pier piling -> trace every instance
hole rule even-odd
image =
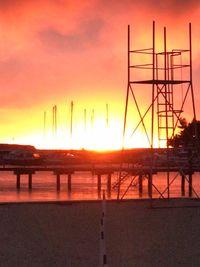
[[[183,175],[181,175],[181,192],[182,196],[185,196],[185,176]]]
[[[152,173],[149,173],[148,176],[148,194],[151,199],[152,197]]]
[[[143,178],[141,174],[140,174],[138,178],[139,182],[139,196],[142,197],[143,193],[143,179],[141,178]]]
[[[192,178],[192,173],[190,173],[188,178],[189,184],[189,197],[192,197],[192,180],[193,176]]]
[[[57,187],[57,191],[60,191],[60,174],[57,173],[56,175]]]
[[[111,173],[108,173],[107,182],[107,189],[108,197],[111,197]]]
[[[68,174],[68,192],[71,192],[71,174]]]
[[[97,187],[98,195],[100,195],[101,191],[101,175],[99,172],[97,175]]]
[[[16,176],[16,186],[17,190],[20,190],[20,180],[21,176],[20,173],[17,173]]]
[[[28,175],[28,185],[30,191],[32,188],[32,174],[30,172]]]

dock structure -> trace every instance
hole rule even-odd
[[[60,190],[61,178],[60,180],[61,175],[67,175],[67,186],[68,192],[71,192],[72,188],[72,174],[75,172],[71,170],[61,169],[56,169],[54,170],[53,171],[53,172],[56,177],[56,181],[57,189],[58,193]]]
[[[32,188],[32,177],[34,173],[35,175],[35,170],[31,169],[17,168],[18,169],[14,169],[13,172],[16,176],[16,189],[19,190],[20,190],[21,184],[21,175],[28,175],[28,187],[30,191]]]
[[[114,172],[115,171],[110,168],[109,169],[105,170],[107,169],[101,169],[103,170],[97,169],[97,170],[93,172],[97,177],[97,188],[98,196],[100,196],[102,191],[102,175],[106,175],[107,177],[107,193],[109,198],[111,195],[111,193],[112,175]]]
[[[120,172],[125,174],[124,181],[130,181],[127,190],[119,197],[122,199],[130,188],[135,188],[138,192],[138,196],[139,198],[143,197],[144,187],[145,187],[148,193],[148,197],[152,198],[155,191],[158,193],[160,198],[166,198],[166,192],[168,189],[168,185],[162,193],[158,189],[158,185],[154,181],[153,175],[165,172],[176,173],[180,178],[180,189],[182,197],[188,196],[189,197],[198,197],[198,195],[194,189],[193,184],[193,174],[200,171],[200,165],[193,166],[192,171],[189,165],[181,168],[180,166],[143,166],[136,166],[133,164],[127,164],[123,166],[120,164],[105,164],[101,163],[95,164],[81,163],[83,164],[74,164],[66,166],[25,166],[18,166],[0,167],[0,172],[12,172],[16,177],[16,190],[20,191],[21,187],[21,176],[25,174],[28,178],[28,190],[30,191],[33,189],[34,179],[38,172],[51,172],[55,177],[55,190],[60,193],[61,187],[61,176],[67,176],[66,181],[66,192],[71,193],[73,190],[73,182],[75,179],[76,172],[87,172],[91,173],[91,177],[96,177],[97,196],[101,197],[102,187],[103,182],[107,193],[107,197],[111,199],[112,191],[117,190],[119,181],[112,182],[113,176]],[[188,190],[186,190],[186,186],[188,183]]]
[[[28,187],[30,191],[32,188],[33,179],[33,175],[37,172],[51,172],[55,175],[56,179],[56,188],[58,192],[60,191],[61,187],[61,175],[66,175],[67,177],[67,189],[69,193],[72,191],[72,175],[76,173],[77,172],[90,172],[94,177],[94,174],[97,178],[97,191],[99,196],[101,194],[102,186],[102,176],[107,176],[107,189],[108,197],[112,196],[111,195],[112,185],[112,174],[118,170],[120,168],[116,167],[115,168],[102,166],[95,167],[92,163],[92,165],[85,164],[87,165],[83,165],[71,166],[67,168],[65,167],[55,167],[49,166],[23,167],[25,166],[19,167],[21,166],[15,167],[6,167],[0,168],[0,172],[13,172],[13,173],[16,177],[16,189],[20,191],[21,185],[21,175],[27,175],[28,177]]]

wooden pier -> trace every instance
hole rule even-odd
[[[21,185],[21,176],[26,174],[28,181],[28,189],[31,191],[33,187],[34,180],[34,176],[38,172],[52,172],[53,175],[55,175],[55,184],[57,192],[60,192],[61,186],[61,176],[66,176],[67,185],[66,190],[70,193],[73,189],[73,176],[78,172],[89,172],[96,177],[97,185],[97,191],[99,198],[102,190],[102,176],[106,176],[107,180],[106,184],[108,197],[111,197],[111,192],[114,187],[112,181],[112,175],[121,172],[127,173],[130,177],[137,176],[137,184],[139,197],[143,197],[143,186],[144,176],[147,181],[147,186],[148,194],[149,198],[152,198],[153,186],[154,188],[153,179],[153,175],[165,172],[178,172],[181,178],[181,193],[182,197],[186,196],[186,180],[188,184],[188,196],[192,197],[194,192],[193,187],[193,174],[200,171],[200,166],[192,169],[187,167],[186,168],[174,167],[160,167],[156,166],[152,167],[148,166],[138,167],[134,165],[128,164],[123,165],[125,166],[120,166],[120,164],[76,164],[78,165],[58,166],[4,166],[0,167],[0,172],[12,172],[16,177],[16,190],[20,191]]]

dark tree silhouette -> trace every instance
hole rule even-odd
[[[186,118],[184,118],[180,117],[179,120],[180,126],[179,124],[178,128],[183,129],[185,129],[188,125]]]
[[[185,119],[184,119],[179,123],[181,124],[179,128],[182,130],[172,138],[168,140],[168,145],[172,147],[193,147],[200,146],[200,121],[192,121],[191,123],[187,124]]]

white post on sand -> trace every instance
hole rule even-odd
[[[102,208],[101,216],[100,221],[100,267],[108,267],[107,260],[106,248],[105,231],[106,212],[106,205],[105,194],[105,190],[103,190]]]

